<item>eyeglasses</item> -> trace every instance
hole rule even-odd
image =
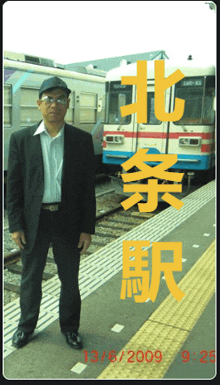
[[[55,102],[59,104],[64,105],[67,103],[67,98],[63,96],[58,97],[57,99],[50,96],[45,96],[40,99],[45,102],[48,106],[49,105]]]

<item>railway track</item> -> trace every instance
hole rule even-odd
[[[120,201],[125,199],[115,194],[112,190],[96,195],[97,200],[96,231],[92,238],[92,242],[86,254],[82,255],[81,259],[86,258],[91,254],[115,240],[117,238],[129,231],[157,213],[158,212],[150,213],[139,213],[137,207],[132,207],[129,211],[124,211],[123,207],[121,206]],[[20,258],[20,250],[16,249],[11,252],[6,252],[4,256],[4,266],[5,270],[4,279],[4,292],[5,304],[18,297],[20,292],[20,275],[22,271],[22,266]],[[47,280],[53,277],[57,272],[57,268],[54,262],[52,248],[50,248],[48,253],[47,260],[43,276],[43,280]],[[4,231],[8,231],[7,226]]]

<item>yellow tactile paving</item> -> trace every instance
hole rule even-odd
[[[179,350],[195,324],[215,290],[215,240],[211,245],[179,283],[178,287],[186,294],[179,303],[170,293],[167,297],[119,353],[115,362],[111,362],[103,372],[99,375],[98,379],[151,379],[162,378]]]

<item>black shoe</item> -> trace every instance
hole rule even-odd
[[[29,337],[30,333],[26,333],[18,329],[14,334],[12,338],[12,345],[17,348],[21,348],[26,345],[29,341]]]
[[[72,348],[75,349],[82,349],[82,342],[80,336],[79,337],[78,332],[65,332],[67,333],[62,333],[65,335],[67,344]]]

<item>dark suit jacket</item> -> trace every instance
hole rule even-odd
[[[44,188],[44,171],[40,135],[33,136],[33,135],[40,123],[36,125],[22,129],[12,134],[10,140],[8,173],[7,192],[7,206],[10,232],[24,230],[27,243],[26,249],[30,252],[33,247],[36,236],[42,204],[42,200]],[[82,232],[93,234],[95,230],[95,219],[96,209],[95,204],[94,173],[94,153],[92,139],[91,135],[77,128],[65,123],[64,132],[64,158],[62,180],[62,196],[61,209],[66,212],[67,220],[67,226],[66,230],[71,236],[75,237],[75,244],[78,243],[79,234]]]

